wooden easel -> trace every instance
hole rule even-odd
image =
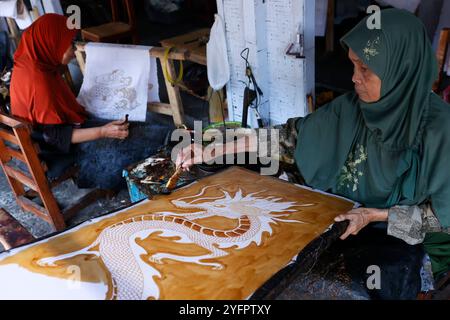
[[[171,84],[169,80],[165,77],[165,83],[167,90],[169,99],[169,103],[153,102],[148,103],[148,110],[152,112],[168,115],[173,117],[174,123],[177,127],[184,125],[184,112],[179,87]],[[167,67],[168,74],[173,80],[177,77],[173,62],[174,60],[183,61],[188,60],[189,55],[189,51],[185,50],[173,50],[168,54]],[[76,43],[77,51],[75,52],[76,58],[79,64],[81,72],[84,76],[85,66],[85,51],[84,49],[85,43]],[[158,58],[162,65],[165,63],[164,58],[166,48],[154,47],[149,51],[150,56]]]
[[[438,70],[439,74],[438,78],[434,84],[433,89],[436,93],[440,93],[438,91],[443,77],[445,60],[447,56],[447,53],[448,47],[450,43],[450,28],[443,28],[440,34],[439,42],[436,54],[437,59],[438,63]]]
[[[20,41],[20,37],[21,37],[20,31],[14,19],[12,18],[7,17],[6,20],[8,26],[9,32],[9,37],[12,42],[14,45],[14,49],[16,49],[17,48]]]

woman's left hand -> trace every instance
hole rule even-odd
[[[350,235],[357,235],[359,231],[371,222],[383,221],[387,221],[388,215],[388,209],[362,208],[357,208],[352,210],[345,214],[340,215],[335,218],[335,222],[340,222],[345,220],[349,220],[349,224],[344,234],[339,238],[343,240]]]

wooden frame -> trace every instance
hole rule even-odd
[[[6,20],[8,27],[10,40],[12,40],[14,45],[14,48],[15,50],[18,46],[20,41],[21,34],[19,29],[14,19],[12,18],[7,17]]]
[[[334,51],[334,30],[335,4],[335,0],[328,0],[327,18],[326,29],[326,36],[325,34],[326,42],[326,52],[330,52]]]
[[[47,179],[46,172],[48,168],[38,157],[39,149],[38,145],[31,140],[31,125],[17,118],[1,113],[0,114],[0,152],[0,163],[4,171],[11,188],[16,198],[17,203],[23,210],[31,212],[49,223],[55,231],[60,231],[66,228],[65,221],[71,218],[80,210],[86,207],[99,198],[105,196],[111,196],[112,192],[105,190],[93,190],[81,199],[77,204],[70,208],[61,209],[54,197],[51,189],[60,183],[72,177],[76,170],[72,168],[61,177],[52,182]],[[15,159],[26,165],[28,172],[25,172],[18,168],[11,165],[10,160]],[[31,200],[38,196],[43,204],[42,206]]]
[[[445,28],[441,30],[436,56],[437,55],[438,66],[438,70],[439,74],[438,79],[434,84],[433,87],[433,91],[438,92],[442,78],[443,69],[447,55],[448,48],[450,41],[450,28]]]
[[[169,80],[165,78],[165,83],[167,90],[170,103],[148,103],[148,110],[154,112],[168,115],[173,117],[174,123],[177,127],[184,125],[184,112],[179,87],[171,84]],[[167,67],[168,75],[173,79],[177,77],[173,61],[174,60],[183,61],[188,60],[190,53],[186,50],[172,50],[168,56]],[[82,74],[84,74],[85,68],[85,51],[84,49],[85,43],[76,43],[77,50],[75,54],[81,70]],[[164,63],[165,48],[153,47],[149,52],[150,56],[158,58],[163,66]]]

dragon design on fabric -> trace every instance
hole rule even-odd
[[[244,195],[240,189],[233,196],[222,190],[224,196],[218,197],[201,197],[208,187],[204,187],[199,194],[170,201],[174,206],[180,209],[201,210],[197,212],[184,214],[168,212],[161,212],[145,214],[124,220],[107,227],[103,230],[92,244],[78,251],[39,260],[38,264],[42,266],[55,266],[55,262],[71,258],[80,255],[95,255],[101,259],[111,274],[113,290],[112,299],[127,300],[136,299],[159,298],[160,291],[153,277],[161,277],[160,273],[140,256],[148,253],[136,243],[136,238],[144,239],[156,232],[160,232],[160,236],[175,236],[180,237],[174,242],[195,244],[209,250],[209,254],[197,256],[183,256],[160,252],[149,257],[149,261],[160,265],[166,259],[197,264],[217,270],[223,269],[224,265],[210,260],[229,255],[224,249],[232,247],[239,249],[245,248],[253,242],[260,246],[264,232],[272,234],[271,224],[279,222],[292,223],[307,223],[302,221],[285,219],[290,213],[299,211],[290,208],[295,206],[306,207],[316,204],[297,204],[293,202],[283,202],[281,198],[255,196],[260,192]],[[239,220],[237,227],[229,230],[219,230],[203,226],[196,220],[216,216]],[[184,201],[190,198],[197,198],[189,202]]]
[[[88,94],[89,99],[92,99],[105,106],[112,104],[119,111],[135,109],[138,105],[136,89],[132,85],[132,77],[126,76],[124,70],[115,70],[110,73],[104,74],[96,77],[94,86],[90,90]]]

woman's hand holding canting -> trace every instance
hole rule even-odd
[[[202,158],[203,152],[203,148],[201,144],[198,144],[194,143],[184,148],[179,151],[176,160],[176,166],[177,168],[181,167],[183,171],[189,171],[192,166],[196,163],[202,163],[203,157]]]
[[[388,217],[388,209],[362,208],[357,208],[352,210],[345,214],[340,215],[335,218],[335,222],[340,222],[345,220],[349,220],[349,224],[344,234],[339,238],[343,240],[350,235],[357,235],[359,231],[370,223],[373,222],[387,221]]]
[[[257,147],[250,148],[248,144],[247,139],[241,138],[236,141],[229,142],[225,144],[216,142],[210,144],[204,148],[202,145],[194,143],[184,148],[178,153],[176,161],[176,168],[181,167],[185,171],[189,171],[190,167],[195,164],[201,163],[205,163],[209,164],[215,160],[228,154],[234,154],[253,151],[252,150]]]
[[[125,139],[128,137],[129,133],[129,123],[125,121],[121,120],[117,121],[114,121],[109,123],[105,125],[100,128],[101,136],[102,138]]]
[[[224,155],[224,151],[225,147],[223,144],[212,144],[205,148],[199,144],[194,143],[184,148],[178,153],[176,161],[176,166],[177,168],[181,167],[183,171],[189,171],[191,167],[195,164],[206,163],[208,164],[215,159],[219,157]]]

